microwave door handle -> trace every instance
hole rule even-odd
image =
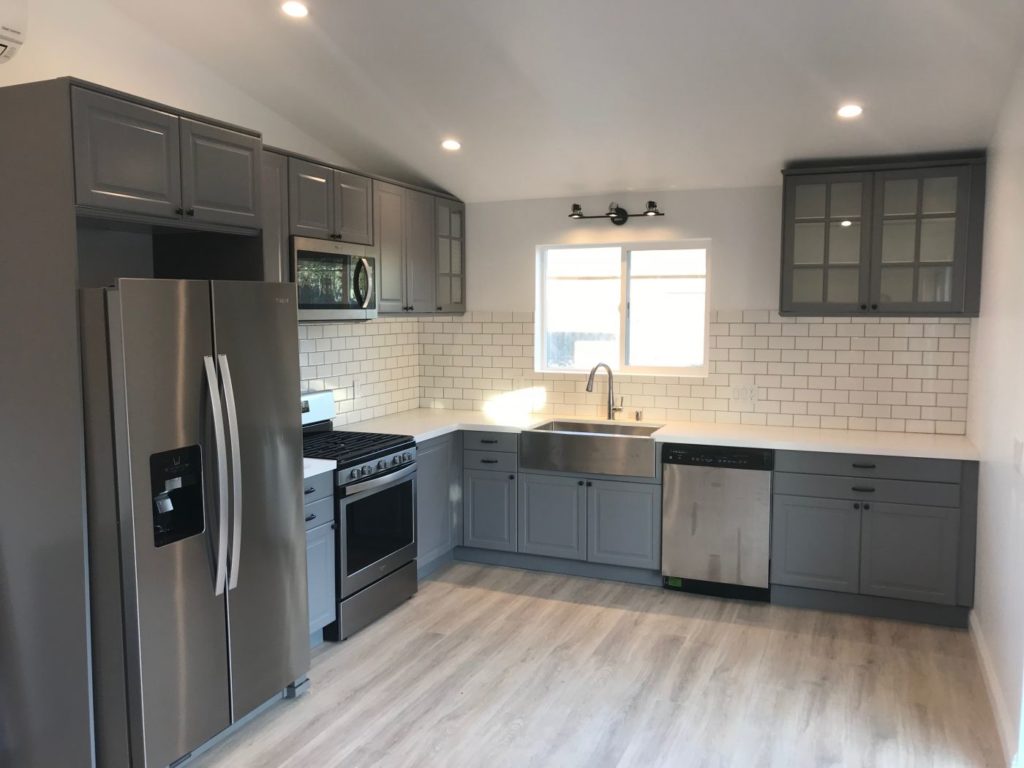
[[[232,500],[231,511],[232,524],[231,543],[230,570],[228,590],[237,588],[241,551],[242,519],[242,489],[240,443],[236,402],[228,359],[225,354],[218,354],[218,362],[221,373],[227,417],[228,435],[231,454],[232,481],[231,496]]]
[[[225,513],[228,494],[227,457],[221,401],[218,383],[219,379],[212,356],[207,355],[203,357],[208,390],[211,404],[215,446],[215,459],[218,477],[217,485],[218,491],[216,503],[217,515],[217,543],[215,555],[215,575],[214,594],[219,596],[225,591],[228,539],[228,529]]]
[[[357,278],[354,287],[362,308],[365,309],[369,307],[373,292],[373,278],[368,259],[362,256],[359,260],[359,267],[365,272],[367,279],[367,289],[364,297],[359,297],[359,282]]]

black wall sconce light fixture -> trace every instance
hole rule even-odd
[[[640,213],[629,213],[615,202],[610,203],[607,213],[600,215],[583,215],[581,204],[573,203],[568,217],[574,219],[609,219],[613,224],[621,226],[630,218],[634,217],[655,216],[661,216],[666,215],[658,209],[656,201],[648,201],[645,210]]]

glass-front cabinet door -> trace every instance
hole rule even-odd
[[[465,256],[464,252],[465,240],[464,228],[465,208],[463,203],[443,198],[436,198],[437,276],[437,312],[464,312],[466,307],[465,290]]]
[[[785,186],[783,248],[782,295],[782,311],[828,314],[849,313],[865,309],[869,292],[870,247],[871,173],[836,173],[791,177]]]
[[[964,305],[963,291],[968,243],[969,169],[964,167],[884,171],[875,174],[874,240],[870,308],[877,312],[943,313],[963,311]]]

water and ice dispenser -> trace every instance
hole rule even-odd
[[[199,445],[193,445],[150,455],[150,472],[153,506],[154,545],[161,547],[203,532],[205,525],[202,460],[202,453]]]

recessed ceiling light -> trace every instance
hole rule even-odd
[[[457,139],[449,138],[442,141],[441,146],[444,149],[450,151],[456,151],[461,148],[461,144]]]
[[[842,220],[839,224],[843,227],[848,227],[852,226],[852,222],[849,220]]]
[[[281,5],[281,9],[286,15],[297,18],[302,18],[308,16],[308,9],[306,5],[298,0],[289,0]]]
[[[863,109],[860,105],[852,103],[840,105],[837,111],[837,115],[841,118],[846,119],[850,119],[858,117],[862,114]]]

